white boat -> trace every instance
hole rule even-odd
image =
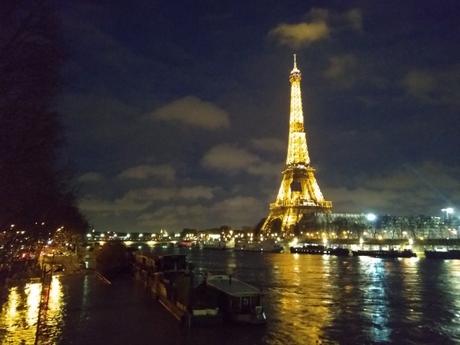
[[[279,253],[283,251],[283,247],[278,243],[275,240],[269,239],[262,241],[240,241],[235,244],[235,250],[240,251],[264,252],[275,253]]]
[[[234,240],[229,241],[215,240],[209,240],[201,243],[200,246],[203,249],[216,249],[221,250],[232,249],[236,246]]]

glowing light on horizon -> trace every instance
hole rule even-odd
[[[369,213],[366,215],[366,219],[371,222],[375,221],[377,218],[377,216],[373,213]]]

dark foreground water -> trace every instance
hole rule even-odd
[[[269,320],[267,325],[261,327],[228,325],[184,331],[162,307],[146,296],[142,288],[130,281],[116,282],[109,287],[94,276],[75,276],[57,277],[53,280],[46,326],[48,344],[121,344],[125,345],[158,344],[340,344],[394,343],[403,344],[460,344],[460,261],[439,261],[413,258],[393,260],[359,257],[340,258],[323,256],[206,251],[186,251],[198,269],[205,269],[215,273],[232,273],[239,278],[261,288],[266,292],[265,305]],[[0,344],[33,344],[41,285],[33,282],[9,290],[1,301],[0,320]]]

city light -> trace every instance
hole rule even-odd
[[[297,246],[298,242],[299,242],[297,237],[294,237],[292,241],[290,242],[289,243],[289,247],[293,247]]]
[[[449,215],[454,213],[454,208],[450,207],[445,208],[441,209],[442,212],[446,213],[446,215]]]
[[[377,216],[373,213],[369,213],[366,215],[366,219],[371,222],[374,222],[377,218]]]

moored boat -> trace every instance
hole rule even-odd
[[[415,257],[417,256],[413,251],[409,249],[399,250],[389,249],[391,250],[362,250],[352,251],[353,256],[366,256],[384,258],[396,258],[400,257],[404,258]]]
[[[185,255],[167,255],[157,256],[148,254],[139,254],[135,255],[136,261],[134,266],[136,278],[142,281],[150,293],[178,320],[188,326],[199,324],[219,323],[222,321],[222,317],[216,296],[201,287],[202,281],[196,277],[187,261]]]
[[[425,250],[425,256],[426,258],[435,259],[460,259],[460,250],[447,250],[443,251],[429,250]]]
[[[234,241],[230,241],[228,242],[220,240],[210,240],[202,242],[199,245],[201,249],[221,250],[225,250],[232,249],[234,246]]]
[[[304,245],[292,247],[290,247],[290,253],[306,254],[310,254],[321,255],[326,254],[326,250],[325,246],[316,244],[307,244],[309,245]]]
[[[235,245],[234,250],[237,251],[263,252],[266,253],[279,253],[283,251],[283,247],[278,243],[274,240],[270,239],[269,240],[259,241],[238,241]]]
[[[327,250],[327,254],[335,256],[349,256],[350,254],[350,250],[346,248],[338,247],[334,247],[336,248],[328,248]]]
[[[306,245],[303,245],[289,248],[291,253],[305,254],[322,255],[345,256],[350,256],[350,250],[345,248],[340,247],[336,247],[332,248],[333,247],[326,248],[325,246],[317,244],[310,244]]]
[[[236,278],[229,275],[211,275],[206,280],[205,284],[217,293],[219,304],[218,302],[219,307],[222,311],[224,318],[233,322],[251,324],[265,324],[267,319],[262,303],[262,299],[263,295],[259,289]]]

